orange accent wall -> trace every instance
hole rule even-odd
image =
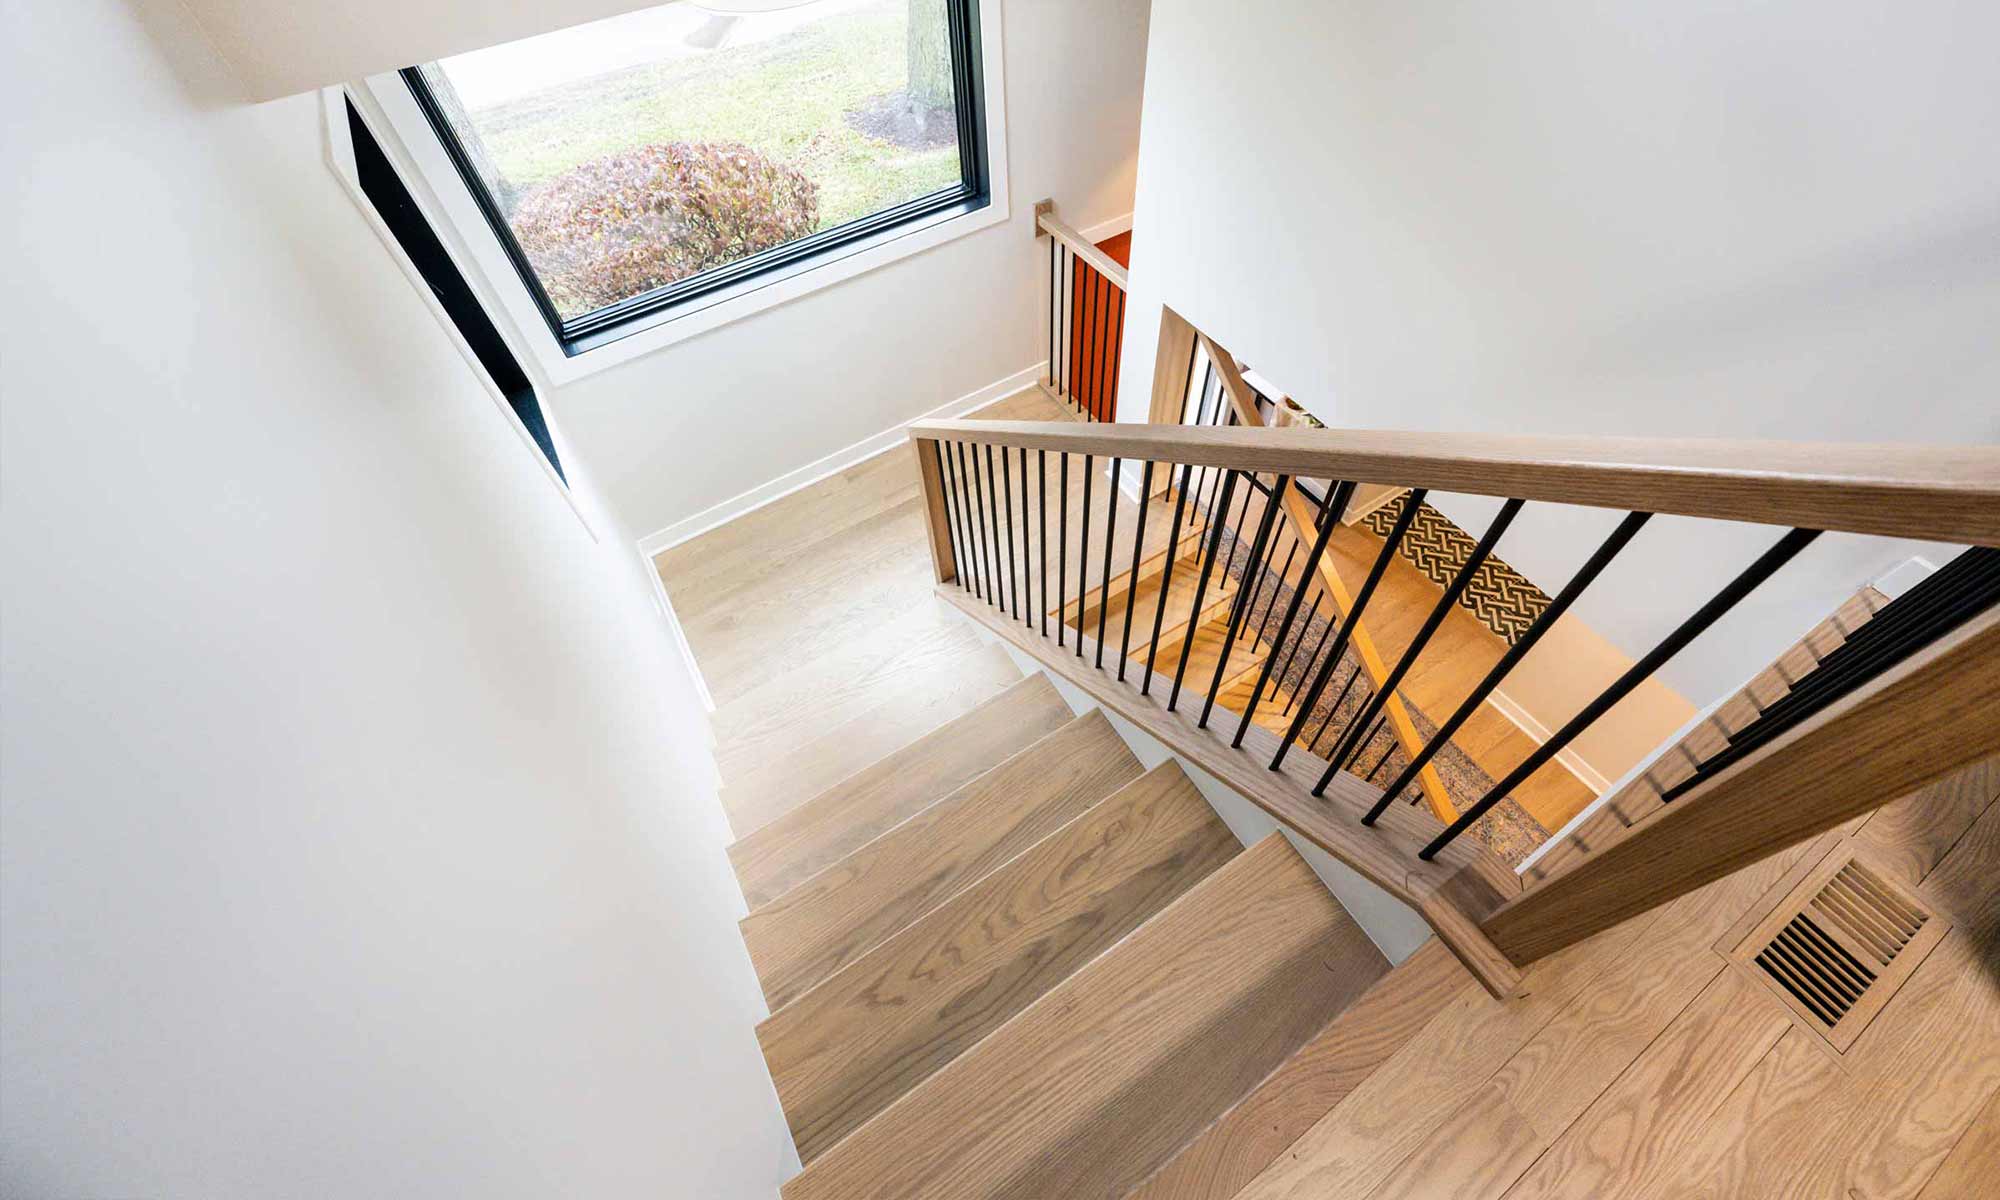
[[[1073,270],[1071,305],[1071,371],[1065,390],[1096,420],[1109,421],[1115,418],[1118,364],[1115,356],[1120,347],[1124,292],[1079,260]],[[1131,233],[1125,231],[1095,244],[1122,266],[1129,266]]]

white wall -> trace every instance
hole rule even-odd
[[[1045,357],[1047,243],[1032,241],[1032,204],[1053,196],[1066,220],[1080,228],[1131,212],[1149,0],[1096,0],[1088,5],[1049,0],[987,0],[1004,21],[1011,220],[561,388],[553,408],[582,455],[594,466],[623,522],[647,535],[1037,364]]]
[[[76,0],[0,8],[0,104],[7,183],[0,191],[0,539],[0,709],[0,1195],[26,1197],[771,1196],[792,1160],[752,1030],[763,1006],[733,921],[741,911],[693,686],[667,641],[629,540],[582,495],[602,540],[563,502],[323,164],[315,100],[245,108],[179,5]]]
[[[1167,303],[1335,425],[1442,430],[1972,442],[2000,439],[2000,77],[1993,69],[2000,8],[1976,3],[1569,1],[1531,6],[1386,0],[1319,5],[1248,0],[1226,12],[1189,0],[1157,0],[1152,19],[1124,372],[1127,419],[1143,419],[1160,303]],[[1913,549],[1875,539],[1827,538],[1671,666],[1664,677],[1698,705],[1733,685],[1867,580]],[[1656,520],[1577,610],[1629,654],[1640,654],[1776,536],[1757,527]],[[1615,516],[1532,505],[1498,552],[1551,592],[1562,584]],[[1442,509],[1477,533],[1494,504],[1439,496]]]

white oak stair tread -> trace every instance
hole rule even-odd
[[[1113,579],[1111,603],[1103,610],[1108,655],[1124,642],[1124,618],[1129,598],[1133,612],[1129,654],[1134,662],[1142,663],[1153,636],[1156,616],[1162,644],[1178,644],[1178,635],[1191,621],[1198,627],[1227,615],[1237,596],[1236,581],[1214,571],[1202,596],[1202,610],[1193,612],[1194,598],[1200,584],[1200,564],[1191,558],[1176,563],[1171,575],[1157,574],[1143,580],[1129,594],[1122,576]],[[1099,621],[1099,605],[1091,603],[1080,620],[1084,631],[1095,639]],[[1079,625],[1074,602],[1067,608],[1067,625],[1073,629]],[[1167,586],[1167,602],[1163,610],[1158,602],[1163,578]]]
[[[1135,1187],[1328,1023],[1348,998],[1340,980],[1356,969],[1372,972],[1381,955],[1283,838],[1275,833],[1222,866],[1145,924],[811,1163],[782,1189],[786,1200],[833,1198],[1122,1196]]]
[[[1190,631],[1184,630],[1161,640],[1155,666],[1156,673],[1165,672],[1170,687],[1174,672],[1179,669],[1183,644],[1192,640],[1182,680],[1182,700],[1191,695],[1206,698],[1225,644],[1229,643],[1229,662],[1221,677],[1221,688],[1228,688],[1242,675],[1255,673],[1261,666],[1265,655],[1265,649],[1254,640],[1255,629],[1239,630],[1233,644],[1228,639],[1229,613],[1225,608]],[[1144,653],[1134,655],[1143,661]]]
[[[1045,675],[1037,672],[826,790],[732,845],[728,853],[750,908],[759,908],[1068,722],[1073,715]]]
[[[733,831],[741,839],[945,721],[966,713],[1021,679],[1021,671],[998,645],[972,647],[953,667],[906,680],[808,742],[772,754],[752,768],[736,773],[726,768],[721,796]]]
[[[768,1002],[776,1011],[913,921],[1037,842],[1141,773],[1140,765],[1100,711],[1094,711],[1063,726],[742,920],[740,928]]]
[[[1233,857],[1240,846],[1176,763],[1170,760],[1117,791],[1024,853],[881,944],[765,1021],[757,1032],[800,1154],[808,1163]]]

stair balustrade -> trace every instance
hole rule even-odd
[[[1004,638],[1420,912],[1490,991],[1511,995],[1525,964],[2000,750],[2000,448],[1429,434],[1259,426],[1267,404],[1212,339],[1167,328],[1162,363],[1189,347],[1182,376],[1156,383],[1155,396],[1179,394],[1181,424],[925,420],[912,427],[940,595]],[[1924,583],[1893,601],[1658,796],[1644,820],[1530,889],[1469,832],[1604,714],[1778,575],[1827,530],[1910,537],[1968,547]],[[1769,525],[1772,536],[1733,576],[1502,778],[1462,807],[1415,806],[1440,750],[1614,561],[1645,556],[1647,525],[1657,513]],[[1430,736],[1382,737],[1402,706],[1397,690],[1474,574],[1530,504],[1599,506],[1623,514],[1542,611]],[[1349,698],[1362,667],[1346,665],[1370,603],[1428,489],[1495,497],[1503,503],[1404,650]],[[1353,594],[1327,562],[1330,537],[1362,484],[1394,484],[1411,492]],[[1051,362],[1073,362],[1067,335],[1051,320]],[[1050,242],[1055,262],[1091,261],[1060,235]],[[1376,785],[1399,747],[1403,763]],[[1051,371],[1058,395],[1076,394]]]

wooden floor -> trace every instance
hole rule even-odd
[[[1715,946],[1775,903],[1787,875],[1841,851],[1840,832],[1766,861],[1530,967],[1525,998],[1501,1005],[1465,980],[1454,1002],[1239,1194],[1257,1200],[1353,1197],[1536,1198],[1798,1197],[1831,1200],[1992,1196],[2000,1191],[2000,935],[2000,763],[1993,762],[1884,809],[1849,830],[1866,861],[1914,890],[1954,924],[1845,1055],[1836,1055],[1748,972],[1728,965]]]
[[[1428,1004],[1393,1006],[1422,1024],[1385,1058],[1347,1067],[1331,1111],[1310,1112],[1315,1086],[1261,1088],[1237,1119],[1210,1127],[1196,1168],[1157,1177],[1142,1192],[1149,1197],[1627,1197],[1963,1198],[2000,1192],[2000,766],[1989,764],[1813,843],[1782,854],[1533,966],[1522,999],[1495,1002],[1446,956],[1422,952],[1383,981],[1421,988]],[[740,838],[1018,682],[1019,672],[933,596],[912,459],[899,451],[879,457],[662,555],[657,562],[718,705],[715,723],[725,803]],[[1836,1055],[1748,972],[1729,964],[1717,947],[1777,901],[1789,873],[1851,848],[1929,903],[1953,925],[1844,1055]],[[1268,1165],[1232,1176],[1217,1167],[1274,1138],[1291,1146]],[[1046,401],[1032,395],[1004,403],[1010,416],[1049,417]],[[1387,619],[1376,635],[1391,656],[1406,635]],[[1338,1021],[1326,1033],[1329,1065],[1345,1052]],[[1428,708],[1413,677],[1411,701]],[[852,786],[887,786],[865,775]]]

